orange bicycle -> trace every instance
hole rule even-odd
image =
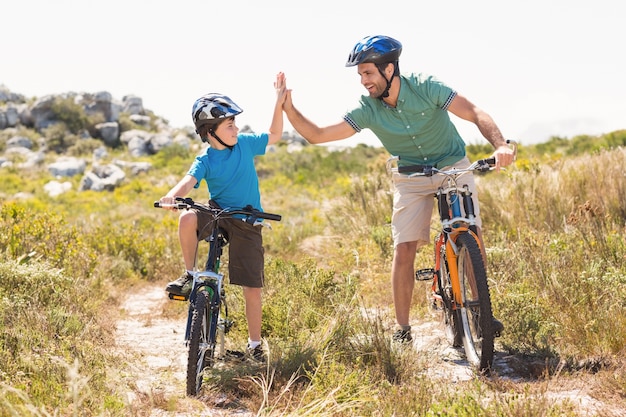
[[[455,347],[463,346],[468,362],[481,373],[488,373],[493,363],[494,353],[494,339],[498,336],[493,326],[493,316],[485,263],[476,224],[472,194],[467,185],[462,186],[457,184],[458,177],[474,171],[485,172],[494,169],[495,158],[477,160],[467,168],[442,170],[429,166],[397,166],[398,157],[393,156],[387,162],[388,170],[392,173],[404,174],[410,177],[421,176],[427,177],[442,176],[442,182],[434,196],[436,200],[441,228],[434,240],[434,268],[416,270],[416,281],[432,281],[432,305],[441,315],[448,341]],[[517,152],[517,143],[508,139],[507,143]]]

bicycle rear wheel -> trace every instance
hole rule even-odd
[[[494,349],[493,317],[489,291],[484,263],[481,251],[476,239],[471,233],[460,233],[456,240],[458,251],[457,264],[463,304],[458,310],[463,330],[463,344],[468,362],[480,372],[488,373],[493,363]]]
[[[204,288],[197,292],[196,298],[193,310],[189,343],[187,373],[187,385],[186,387],[188,396],[195,396],[199,394],[203,379],[204,368],[213,366],[215,346],[215,331],[211,331],[214,321],[211,316],[212,314],[210,306],[211,294],[211,289]]]

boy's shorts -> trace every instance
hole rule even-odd
[[[264,252],[261,229],[261,225],[253,226],[239,218],[228,218],[219,220],[220,227],[225,231],[228,238],[228,248],[229,260],[228,264],[229,280],[231,284],[255,288],[263,288],[264,280]],[[195,210],[198,220],[198,241],[202,240],[208,237],[211,233],[215,224],[213,216],[201,211]]]
[[[394,242],[394,247],[400,243],[418,241],[418,248],[431,242],[430,228],[435,200],[435,193],[440,186],[445,185],[446,178],[437,174],[431,177],[423,177],[419,176],[410,178],[403,174],[394,174],[393,178],[394,190],[394,197],[392,219],[392,234]],[[457,184],[462,185],[467,184],[472,194],[476,220],[476,224],[480,229],[481,223],[477,192],[473,174],[467,173],[458,179]],[[471,165],[467,157],[451,166],[443,168],[465,168]]]

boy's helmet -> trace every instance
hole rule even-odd
[[[360,40],[354,47],[349,56],[346,67],[355,66],[362,63],[367,63],[382,64],[397,62],[402,50],[402,44],[398,41],[390,37],[381,35],[368,36]]]
[[[224,119],[236,116],[244,111],[228,97],[222,94],[216,93],[208,93],[197,99],[192,108],[192,118],[197,131],[202,126],[208,124],[215,125],[220,119]]]

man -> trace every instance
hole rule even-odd
[[[387,36],[367,36],[357,43],[350,54],[346,66],[357,66],[362,85],[367,89],[369,96],[362,96],[358,107],[347,113],[339,123],[321,128],[305,117],[294,107],[290,89],[282,106],[291,124],[309,143],[316,144],[345,139],[366,128],[372,131],[391,154],[400,157],[399,165],[426,165],[441,168],[453,166],[459,168],[469,166],[464,142],[450,119],[448,112],[475,124],[483,136],[495,147],[496,170],[513,163],[514,151],[508,147],[498,127],[489,115],[451,88],[435,78],[425,74],[400,75],[398,63],[402,47],[400,42]],[[394,250],[392,270],[392,290],[398,328],[392,339],[404,343],[412,341],[409,316],[414,284],[414,262],[417,249],[430,242],[430,224],[437,185],[431,179],[422,177],[410,178],[399,174],[394,177],[394,205],[392,219]],[[466,180],[473,193],[480,238],[480,221],[476,191],[472,175],[466,175]],[[498,335],[503,329],[503,324],[494,319],[494,329]]]

